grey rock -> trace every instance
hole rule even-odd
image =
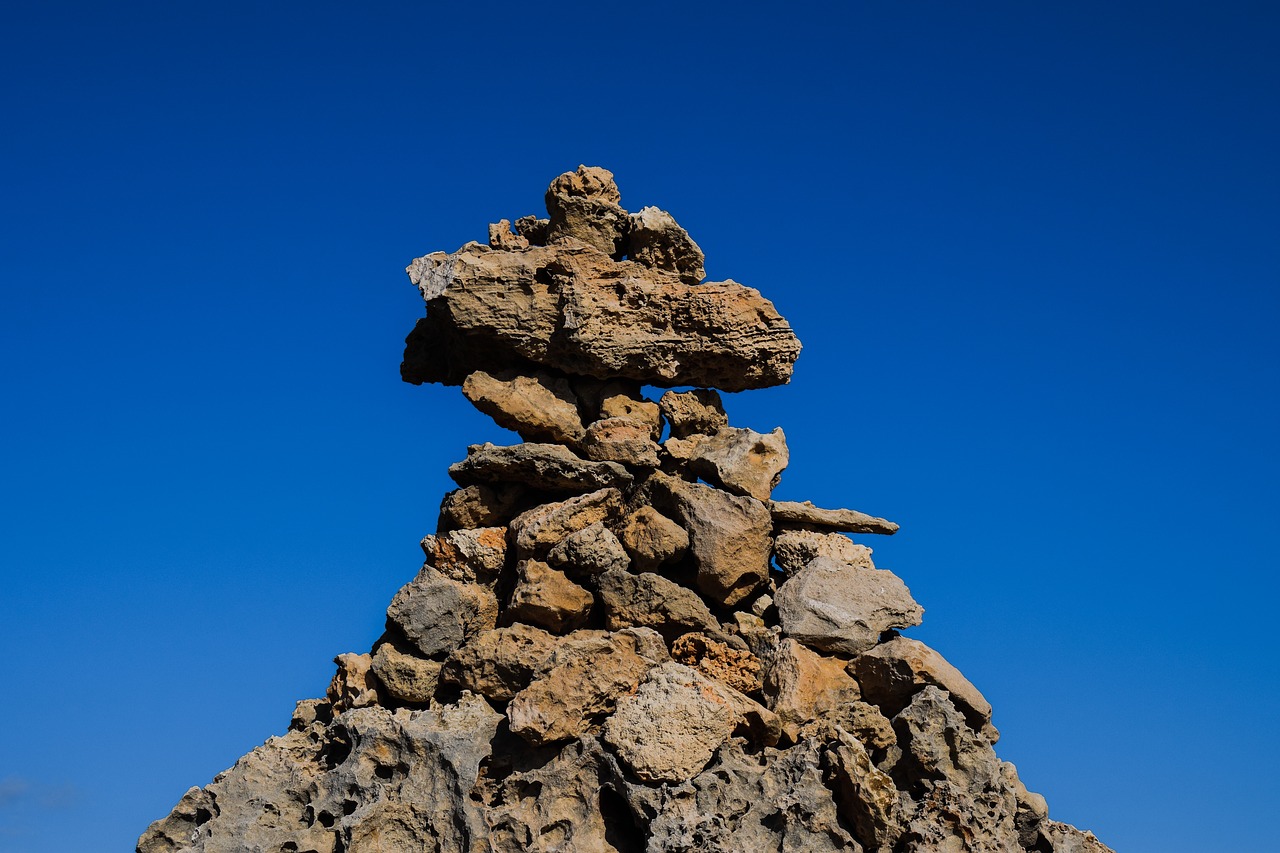
[[[732,495],[704,485],[691,483],[656,472],[648,481],[655,503],[662,510],[669,510],[689,533],[691,554],[697,569],[697,583],[700,591],[715,602],[730,607],[746,597],[767,578],[772,547],[770,514],[764,504],[750,497]]]
[[[701,598],[694,592],[668,579],[653,573],[634,574],[613,570],[597,577],[596,586],[604,612],[607,626],[611,631],[634,626],[653,628],[669,641],[682,634],[694,631],[718,631],[719,624]]]
[[[775,598],[783,633],[819,650],[850,655],[860,654],[875,646],[884,632],[890,629],[911,627],[921,622],[923,610],[912,598],[905,584],[891,572],[848,565],[829,558],[817,558],[780,586]]]
[[[576,398],[567,379],[542,373],[527,375],[505,373],[495,376],[483,371],[476,371],[467,377],[462,386],[463,394],[481,411],[491,416],[499,426],[517,431],[525,441],[542,441],[576,445],[584,437],[584,428],[578,411]]]
[[[637,213],[631,215],[628,242],[628,254],[630,258],[648,267],[674,272],[685,282],[697,286],[705,277],[705,258],[701,250],[684,229],[679,226],[670,214],[655,207],[644,207]]]
[[[898,524],[853,510],[845,509],[830,510],[816,507],[810,502],[770,501],[769,506],[773,519],[778,526],[804,527],[854,533],[862,533],[892,535],[899,529]]]
[[[900,796],[893,779],[876,767],[862,742],[845,731],[836,729],[837,740],[828,751],[838,798],[839,809],[853,827],[858,840],[869,853],[891,853],[904,830],[903,813]]]
[[[568,536],[597,523],[612,524],[620,517],[623,509],[623,495],[616,489],[608,488],[571,498],[564,501],[542,505],[525,511],[510,522],[509,530],[518,555],[523,558],[541,558]]]
[[[696,434],[713,435],[720,429],[728,425],[728,419],[717,390],[703,388],[684,392],[668,391],[659,399],[659,406],[670,427],[671,437],[683,439]]]
[[[417,653],[429,658],[452,650],[477,633],[494,627],[498,608],[494,594],[483,586],[463,583],[445,577],[427,565],[413,581],[403,587],[392,600],[387,612],[387,628],[401,632]]]
[[[562,445],[529,443],[503,447],[487,443],[469,446],[467,459],[450,466],[449,474],[460,486],[476,483],[517,483],[541,490],[557,492],[586,492],[604,488],[630,485],[632,477],[621,464],[610,462],[599,462],[582,459]]]
[[[428,704],[435,694],[440,678],[441,662],[424,659],[399,649],[389,642],[385,642],[377,647],[372,659],[372,671],[388,696],[397,701],[412,704]]]
[[[762,501],[768,501],[790,459],[783,431],[779,427],[766,435],[747,429],[723,427],[716,433],[698,444],[689,461],[689,469],[699,476],[738,495],[747,495]]]
[[[482,528],[505,524],[510,521],[525,491],[518,483],[495,487],[485,484],[476,484],[454,490],[446,494],[441,504],[438,526],[440,532],[456,529]]]
[[[601,521],[566,536],[548,553],[547,562],[571,575],[585,574],[594,575],[613,570],[626,572],[631,561],[618,538]]]
[[[821,557],[827,557],[849,565],[872,569],[876,568],[871,559],[872,549],[854,542],[841,533],[827,533],[809,530],[784,530],[774,538],[774,561],[789,578],[814,559]]]
[[[530,623],[556,633],[564,633],[583,626],[595,600],[591,593],[571,580],[564,574],[539,561],[526,559],[517,565],[518,580],[504,615],[506,619]]]

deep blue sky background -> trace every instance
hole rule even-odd
[[[475,441],[505,437],[454,390],[399,383],[400,343],[423,308],[401,269],[414,256],[484,238],[486,222],[538,212],[549,179],[584,162],[613,169],[630,210],[652,203],[671,211],[707,252],[709,275],[755,285],[776,303],[806,344],[791,386],[727,398],[736,425],[786,430],[793,457],[777,496],[870,511],[903,524],[895,539],[869,542],[928,610],[917,635],[958,665],[995,705],[1001,753],[1061,819],[1091,829],[1122,853],[1273,850],[1280,692],[1276,644],[1280,275],[1280,13],[1267,2],[942,2],[551,4],[130,3],[12,6],[0,30],[0,356],[5,366],[0,438],[0,645],[6,653],[0,772],[0,852],[129,849],[149,822],[287,723],[294,700],[322,694],[336,653],[369,649],[392,593],[415,573],[452,463]]]

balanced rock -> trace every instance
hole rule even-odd
[[[848,565],[828,558],[817,558],[779,588],[776,603],[784,634],[819,650],[850,655],[862,653],[875,646],[883,633],[893,628],[907,628],[921,623],[923,609],[914,600],[904,583],[889,571]]]
[[[716,433],[697,444],[689,460],[690,471],[735,494],[749,496],[761,501],[768,501],[789,461],[789,454],[783,431],[780,427],[765,435],[752,430],[724,427]]]
[[[551,377],[546,372],[527,376],[510,373],[494,376],[482,371],[475,371],[462,384],[463,394],[481,411],[491,416],[499,425],[517,432],[527,441],[546,441],[575,445],[583,439],[584,432],[575,397],[567,379]]]
[[[810,502],[770,501],[769,508],[775,522],[781,526],[796,527],[855,533],[865,533],[893,535],[900,527],[892,522],[853,510],[843,509],[830,510],[816,507]]]

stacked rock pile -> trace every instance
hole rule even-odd
[[[785,435],[730,426],[717,389],[735,391],[786,383],[800,347],[788,324],[758,292],[731,281],[704,283],[702,251],[664,210],[625,211],[609,171],[581,167],[554,180],[546,196],[548,216],[490,225],[489,242],[417,259],[408,270],[427,303],[427,315],[409,336],[402,371],[406,381],[458,384],[471,403],[525,440],[513,446],[475,445],[448,471],[459,487],[443,498],[437,531],[422,540],[427,562],[389,604],[386,631],[369,654],[342,654],[326,698],[298,703],[288,734],[268,741],[204,788],[193,788],[140,838],[138,851],[790,851],[1107,851],[1093,836],[1047,819],[1047,807],[992,750],[998,736],[983,696],[933,649],[896,632],[920,624],[923,612],[899,577],[872,564],[872,550],[845,534],[894,534],[896,524],[859,512],[770,499],[789,458]],[[646,385],[694,388],[645,398]]]

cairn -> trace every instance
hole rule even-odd
[[[1090,834],[1048,819],[1046,806],[992,750],[998,736],[983,695],[933,649],[898,632],[919,624],[924,613],[900,578],[872,564],[872,549],[846,535],[892,535],[898,525],[860,512],[770,499],[789,458],[785,435],[731,426],[717,390],[739,391],[787,383],[801,347],[787,322],[759,292],[732,281],[704,282],[703,253],[668,213],[651,206],[629,214],[608,170],[584,167],[556,178],[545,195],[548,216],[491,224],[488,242],[416,259],[407,270],[428,308],[405,343],[404,380],[458,385],[473,405],[525,440],[513,446],[475,445],[448,472],[459,487],[443,498],[436,532],[421,540],[427,561],[389,604],[385,632],[368,654],[341,654],[326,698],[299,702],[287,733],[267,741],[203,788],[194,788],[137,843],[140,853],[167,851],[468,851],[802,851],[1102,853],[1109,850]],[[654,385],[674,389],[647,400],[643,388]]]

